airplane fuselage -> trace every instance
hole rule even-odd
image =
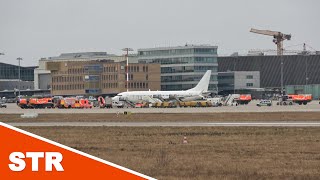
[[[139,96],[160,97],[164,99],[169,99],[171,95],[172,96],[179,97],[177,98],[184,97],[199,96],[203,93],[199,91],[133,91],[129,92],[123,92],[116,95],[122,97]]]
[[[166,99],[175,98],[179,98],[179,100],[186,99],[190,100],[194,99],[194,100],[198,99],[202,99],[204,93],[208,92],[208,88],[211,74],[211,70],[208,70],[204,75],[199,82],[195,87],[188,90],[174,91],[137,91],[123,92],[114,97],[113,100],[114,101],[128,100],[129,101],[134,102],[148,98],[150,99],[154,98],[166,100]]]

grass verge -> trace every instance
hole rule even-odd
[[[23,129],[101,158],[129,168],[150,176],[160,179],[280,179],[316,179],[320,177],[320,133],[319,128],[306,128],[238,127],[148,127],[144,128],[132,127],[23,127]],[[184,135],[187,137],[188,144],[182,144]]]

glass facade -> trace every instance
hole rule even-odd
[[[216,55],[217,53],[217,47],[211,46],[211,49],[210,46],[205,46],[205,48],[200,46],[198,48],[195,46],[182,46],[184,47],[180,47],[174,48],[176,47],[163,48],[152,50],[142,50],[138,52],[138,55],[141,56],[169,56],[178,55],[195,54],[211,54]]]
[[[196,46],[192,45],[190,46],[172,47],[162,48],[158,48],[142,49],[138,50],[138,58],[139,62],[144,63],[157,63],[161,64],[161,90],[167,91],[170,90],[186,90],[194,87],[199,81],[207,70],[212,70],[212,73],[209,86],[209,91],[217,92],[218,63],[217,60],[217,46]]]
[[[19,79],[19,66],[9,64],[1,63],[0,64],[0,79]],[[22,81],[34,81],[34,69],[37,67],[20,67],[20,76]]]

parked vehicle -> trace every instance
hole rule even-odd
[[[80,106],[80,108],[92,108],[93,106],[91,102],[87,99],[81,99],[79,100]]]
[[[293,99],[291,99],[293,98],[287,95],[285,95],[281,97],[278,99],[277,105],[293,105],[294,103]]]
[[[223,105],[228,106],[238,106],[239,103],[236,101],[240,98],[240,94],[230,94],[226,97],[225,98]]]
[[[270,100],[262,100],[258,103],[257,104],[258,107],[265,106],[272,106],[272,101]]]
[[[112,101],[112,107],[123,108],[124,106],[125,105],[123,101],[118,101],[120,102],[114,101]]]
[[[78,101],[77,98],[70,97],[68,98],[64,98],[60,100],[60,105],[59,103],[58,108],[74,108],[75,106],[76,101]]]
[[[212,103],[209,101],[188,101],[186,102],[183,101],[179,102],[179,107],[212,107]]]
[[[136,103],[135,104],[135,108],[148,108],[149,107],[149,103],[145,102],[138,102]]]
[[[42,108],[52,108],[54,107],[53,98],[48,96],[34,96],[30,97],[21,97],[17,100],[17,104],[20,108],[24,109],[31,108],[37,108],[35,109]]]
[[[52,97],[40,96],[34,96],[29,99],[28,107],[31,108],[52,108],[54,107],[54,103],[53,102]]]
[[[17,104],[21,109],[25,109],[30,107],[28,105],[29,101],[29,98],[20,98],[17,100]]]
[[[108,97],[102,98],[104,97],[100,96],[98,97],[99,107],[102,108],[112,108],[112,104],[113,106],[112,102],[112,98]]]
[[[302,105],[307,105],[307,103],[312,101],[312,95],[310,94],[300,94],[296,95],[292,94],[288,94],[290,95],[287,95],[290,100],[291,98],[293,102],[298,104],[300,105],[304,104]]]
[[[7,106],[4,102],[0,102],[0,108],[7,108]]]
[[[92,96],[90,96],[89,95],[88,100],[92,102],[92,101],[96,101],[98,99]]]
[[[237,103],[241,105],[247,105],[252,99],[251,94],[240,94],[239,98],[236,99]]]
[[[212,106],[216,107],[224,105],[223,104],[222,97],[215,97],[213,98],[207,98],[206,100],[212,104]]]

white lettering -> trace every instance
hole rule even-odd
[[[27,158],[32,158],[32,171],[38,171],[39,163],[39,158],[44,158],[44,152],[27,152],[26,155]]]
[[[24,154],[20,152],[14,152],[10,154],[9,159],[12,163],[15,163],[13,164],[9,164],[9,168],[13,171],[20,171],[24,170],[24,169],[26,166],[25,161],[20,158],[25,158]]]
[[[32,171],[39,171],[39,158],[44,158],[45,156],[45,171],[52,171],[52,166],[54,166],[57,172],[58,171],[64,171],[64,170],[61,164],[63,157],[61,153],[57,152],[26,152],[26,156],[21,152],[14,152],[9,155],[9,160],[13,163],[8,165],[11,170],[14,171],[22,171],[25,169],[26,165],[24,158],[30,158],[32,159],[31,163]]]
[[[46,171],[52,171],[52,165],[54,166],[57,171],[64,171],[63,166],[62,168],[61,162],[63,158],[62,154],[57,152],[46,152]]]

